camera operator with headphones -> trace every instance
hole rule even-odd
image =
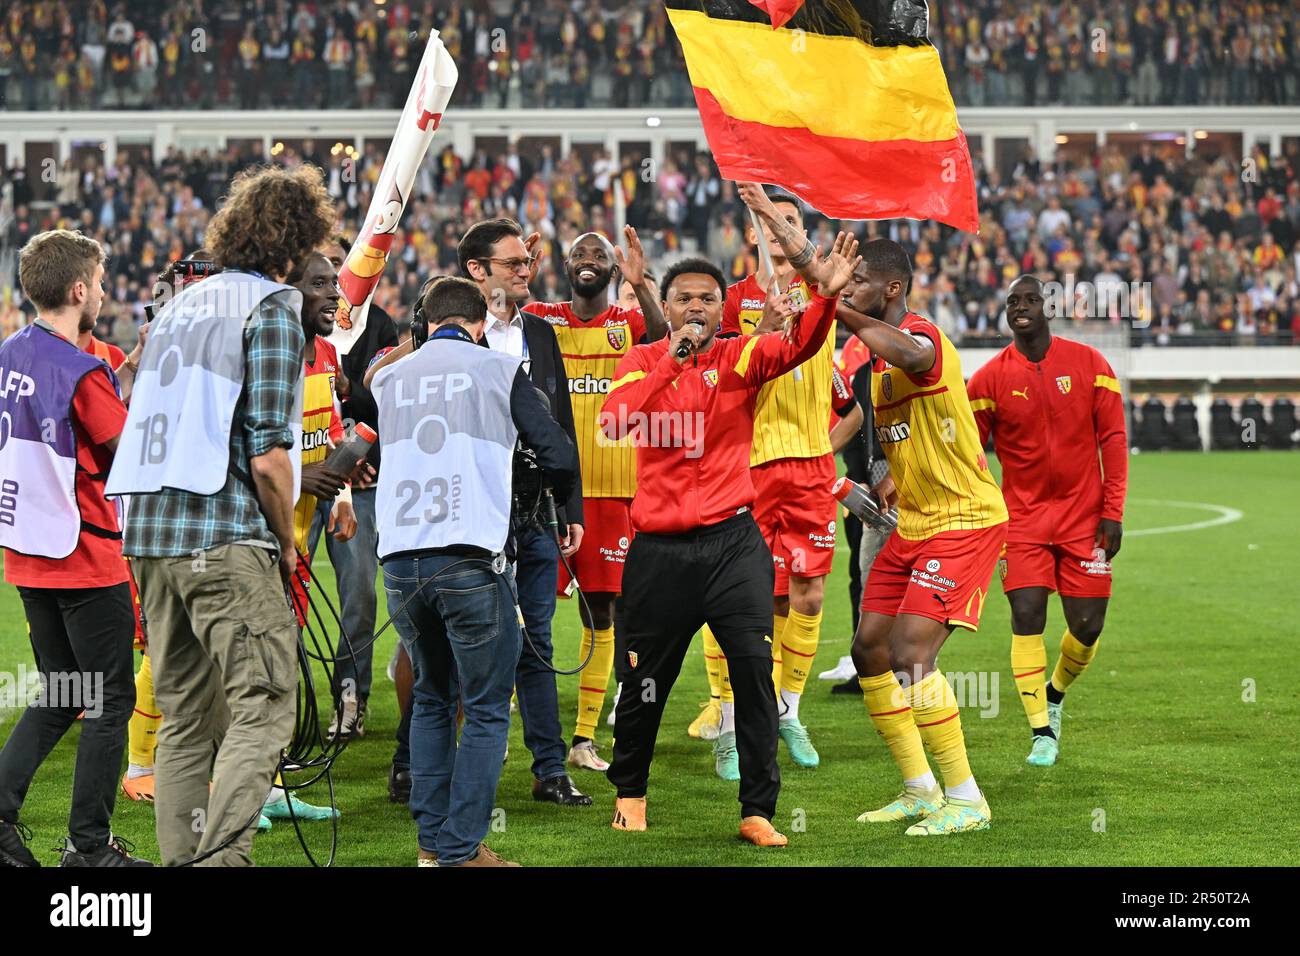
[[[479,346],[486,330],[487,304],[473,281],[446,277],[427,288],[418,313],[431,330],[427,342],[399,360],[377,363],[368,377],[379,408],[378,430],[384,466],[380,473],[376,505],[379,548],[390,612],[413,663],[416,676],[410,734],[412,788],[410,806],[419,829],[419,866],[509,866],[481,842],[487,833],[507,742],[509,706],[522,644],[515,581],[505,554],[511,530],[513,456],[518,442],[530,449],[550,491],[562,501],[578,478],[577,448],[551,414],[546,398],[530,381],[520,358]],[[464,705],[464,727],[457,744],[457,700]]]

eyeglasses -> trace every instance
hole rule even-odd
[[[537,259],[537,255],[532,255],[526,258],[514,258],[480,257],[479,261],[497,263],[505,267],[508,271],[513,272],[525,271],[530,272]]]

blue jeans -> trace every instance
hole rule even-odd
[[[525,744],[533,756],[532,773],[537,780],[547,780],[564,774],[566,750],[560,723],[556,677],[549,668],[553,656],[551,624],[556,608],[556,591],[558,567],[558,550],[548,532],[530,530],[518,535],[516,571],[520,605],[528,636],[520,655],[515,680],[517,697]]]
[[[335,570],[343,630],[355,652],[355,665],[342,640],[335,654],[339,659],[335,667],[333,693],[336,700],[344,689],[353,689],[360,700],[368,700],[373,680],[373,636],[376,615],[377,533],[375,514],[376,489],[353,491],[353,507],[357,522],[356,535],[347,542],[339,542],[327,533],[326,543],[329,559]],[[328,523],[332,501],[322,501],[313,516],[307,542],[309,554],[315,555],[320,535]]]
[[[451,865],[471,858],[488,832],[506,749],[510,718],[509,706],[522,642],[516,616],[514,578],[508,566],[498,575],[483,561],[428,552],[416,556],[397,558],[384,563],[384,586],[394,623],[413,661],[415,677],[410,733],[412,791],[409,805],[419,831],[419,847],[437,853],[440,864]],[[464,724],[457,744],[457,700],[463,704]]]

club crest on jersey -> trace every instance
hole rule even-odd
[[[999,558],[997,565],[1000,579],[1005,581],[1008,571],[1006,558]]]
[[[1067,395],[1070,393],[1072,384],[1071,376],[1067,375],[1056,377],[1056,384],[1063,395]]]
[[[638,656],[637,652],[629,650],[627,653],[629,664],[632,669],[636,669],[638,662]]]
[[[622,350],[626,343],[626,329],[622,326],[607,328],[607,337],[611,347],[617,350]]]
[[[881,380],[881,385],[883,394],[886,400],[892,400],[892,380],[889,373],[885,373]]]
[[[710,387],[716,387],[718,380],[718,373],[717,369],[708,369],[703,374],[703,378],[706,385]]]

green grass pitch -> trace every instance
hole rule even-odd
[[[1030,736],[1009,670],[1009,612],[996,583],[977,634],[956,633],[940,658],[943,671],[999,678],[996,700],[967,701],[963,721],[971,762],[995,815],[991,831],[935,840],[904,839],[902,826],[858,826],[856,814],[889,800],[899,788],[896,770],[857,696],[830,696],[828,684],[812,680],[800,711],[823,758],[820,770],[800,771],[781,746],[782,792],[775,822],[792,840],[785,850],[761,850],[738,843],[736,787],[714,776],[710,745],[684,733],[707,694],[700,644],[694,645],[669,702],[652,773],[646,834],[624,834],[609,829],[613,791],[602,775],[578,771],[577,784],[596,799],[591,808],[560,808],[530,800],[529,757],[515,716],[489,843],[502,855],[529,865],[1236,865],[1300,863],[1297,842],[1279,837],[1269,811],[1292,804],[1297,731],[1300,726],[1300,667],[1296,662],[1300,553],[1300,455],[1262,452],[1134,456],[1125,537],[1116,565],[1115,593],[1097,659],[1066,700],[1061,762],[1046,770],[1025,765]],[[390,628],[379,643],[366,736],[350,745],[335,767],[341,816],[338,865],[409,866],[416,860],[415,828],[405,809],[386,800],[386,776],[398,714],[384,670],[396,636]],[[22,818],[37,834],[32,848],[47,866],[65,831],[77,730],[72,730],[47,761],[31,789]],[[850,645],[844,548],[830,580],[817,671],[831,668]],[[12,586],[0,590],[0,671],[12,673],[31,660],[20,602]],[[113,828],[156,861],[152,808],[120,796]],[[254,840],[258,865],[292,866],[306,863],[289,822]],[[559,665],[574,666],[580,634],[575,606],[562,601],[554,624]],[[576,709],[577,677],[559,678],[562,724],[570,735]],[[1046,632],[1051,665],[1064,623],[1053,600]],[[306,824],[312,847],[322,855],[328,844],[328,824]],[[5,737],[18,713],[0,710],[0,737]],[[323,784],[303,796],[325,803]],[[602,724],[600,744],[609,756],[609,730]],[[1181,532],[1168,528],[1222,522]]]

